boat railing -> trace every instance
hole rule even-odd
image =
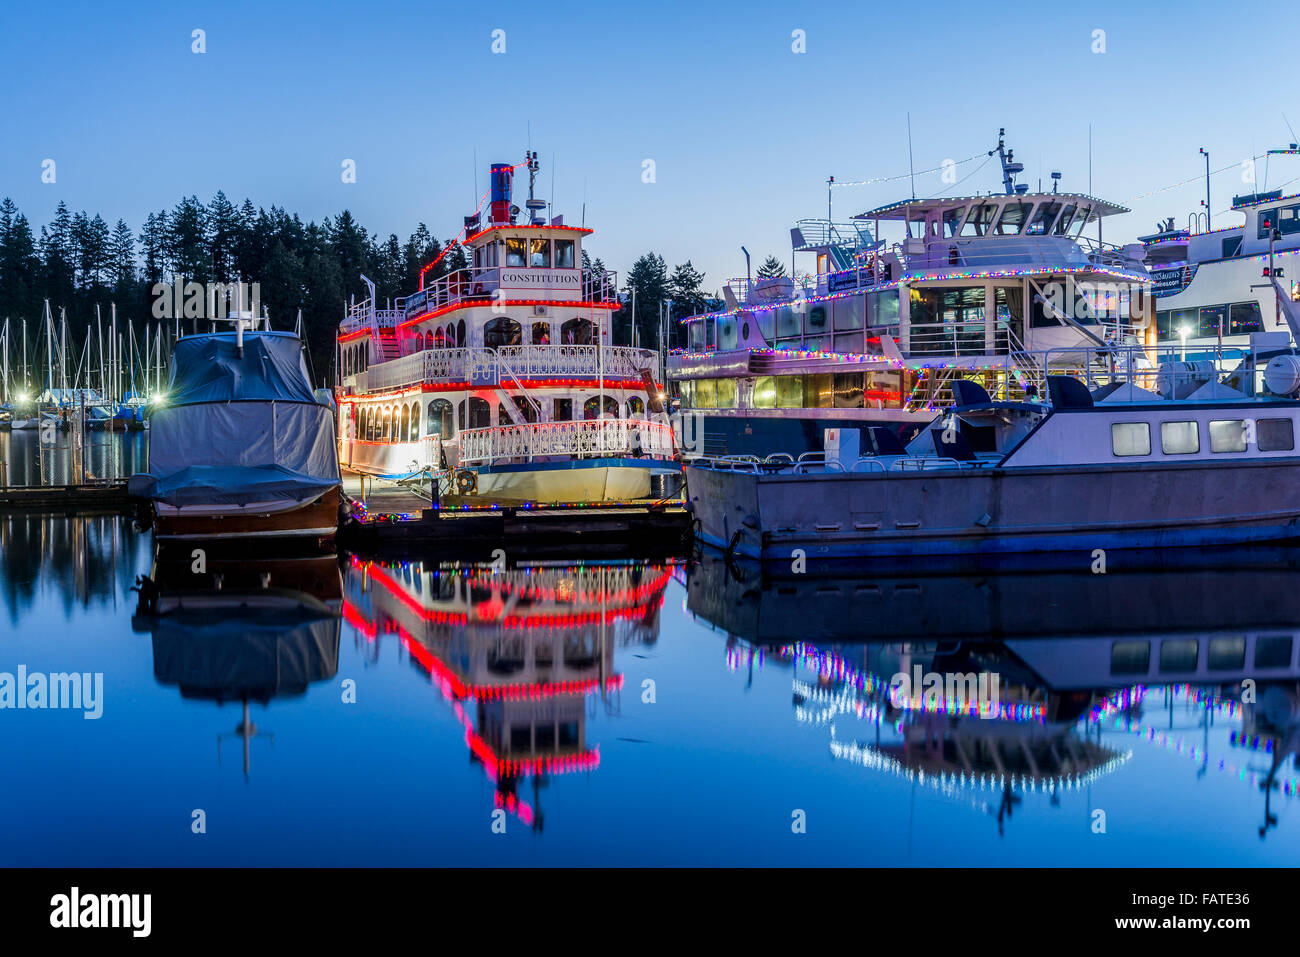
[[[526,267],[497,266],[471,267],[460,269],[428,281],[423,289],[405,302],[405,319],[424,315],[453,304],[476,300],[488,300],[497,297],[503,289],[517,296],[535,299],[568,300],[605,303],[618,301],[616,271],[584,269],[574,267]],[[548,282],[515,289],[508,277],[503,278],[504,273],[533,275],[533,270]]]
[[[394,300],[394,308],[378,308],[373,299],[367,298],[351,304],[344,319],[340,325],[340,334],[348,334],[368,328],[375,334],[382,329],[393,329],[404,319],[404,299]]]
[[[637,381],[646,367],[656,372],[656,354],[651,350],[620,346],[598,347],[594,345],[531,345],[527,346],[430,348],[372,366],[355,378],[357,393],[392,391],[417,386],[425,382],[464,382],[485,386],[499,384],[503,378],[518,380],[561,378],[567,376],[617,378]]]
[[[583,458],[616,456],[671,459],[675,449],[671,427],[664,424],[643,419],[596,419],[561,422],[530,423],[465,430],[460,433],[460,463],[468,465],[490,465],[502,461],[516,463],[554,456]]]

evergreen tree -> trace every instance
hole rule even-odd
[[[240,217],[234,206],[230,203],[223,191],[218,191],[209,204],[206,211],[210,249],[211,277],[214,281],[222,283],[232,282],[238,277],[235,254],[241,231]]]
[[[633,264],[627,275],[625,286],[630,298],[631,291],[635,289],[636,315],[630,319],[636,324],[639,341],[642,347],[659,348],[662,303],[668,298],[668,277],[666,261],[652,251],[641,256]]]
[[[787,273],[784,265],[778,258],[773,255],[769,255],[760,266],[757,273],[758,279],[765,279],[785,277]]]
[[[212,268],[207,211],[195,195],[181,200],[173,210],[168,221],[165,241],[168,259],[174,273],[188,281],[207,283],[212,276]]]

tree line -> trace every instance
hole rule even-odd
[[[154,320],[155,284],[256,282],[274,328],[291,330],[300,311],[317,383],[329,382],[336,330],[347,300],[369,295],[359,275],[370,277],[381,302],[417,291],[421,268],[438,258],[447,242],[436,238],[422,222],[408,238],[369,232],[346,210],[319,223],[306,221],[280,207],[255,207],[247,198],[237,206],[221,191],[205,204],[192,194],[170,208],[150,213],[137,231],[120,218],[111,227],[100,213],[74,212],[60,201],[50,222],[37,230],[9,197],[0,202],[0,323],[7,317],[13,330],[25,319],[33,342],[40,340],[38,325],[47,299],[57,319],[62,307],[76,352],[95,327],[97,305],[107,317],[110,303],[116,305],[119,324],[134,322],[139,333]],[[613,317],[615,342],[631,343],[635,324],[638,343],[647,348],[678,348],[685,342],[678,319],[720,307],[722,302],[704,288],[704,276],[689,260],[670,269],[664,257],[650,251],[637,259],[620,283],[625,304]],[[433,278],[465,266],[464,252],[456,246],[430,272]],[[660,343],[661,313],[671,302],[668,342]],[[583,253],[583,268],[598,270],[605,266]],[[636,316],[632,316],[631,290],[636,290]]]

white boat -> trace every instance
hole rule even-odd
[[[583,268],[583,243],[593,230],[541,218],[545,203],[533,198],[532,181],[538,166],[530,153],[528,218],[518,223],[511,199],[514,164],[494,163],[487,222],[476,209],[456,244],[463,248],[470,265],[439,277],[440,259],[424,267],[419,291],[382,307],[373,296],[351,307],[338,332],[340,464],[357,472],[393,479],[426,473],[467,499],[489,502],[534,503],[622,501],[649,497],[654,473],[677,473],[672,428],[650,412],[659,402],[656,352],[612,345],[610,316],[619,306],[613,273]]]
[[[1154,374],[1116,375],[1091,393],[1077,378],[1049,377],[1050,404],[994,401],[974,382],[957,382],[957,405],[934,416],[926,429],[906,446],[883,441],[864,454],[848,429],[829,436],[825,455],[763,460],[752,457],[701,458],[686,465],[688,498],[704,541],[742,555],[788,565],[793,560],[1062,552],[1095,558],[1107,550],[1300,541],[1300,459],[1295,442],[1300,420],[1300,355],[1274,357],[1267,370],[1241,366],[1225,374],[1211,364],[1169,363]]]
[[[1002,400],[1042,395],[1045,373],[1078,366],[1072,350],[1155,344],[1148,276],[1139,244],[1119,247],[1101,241],[1102,220],[1128,211],[1122,206],[1082,193],[1033,190],[1016,179],[1024,169],[1000,138],[994,151],[1001,161],[1001,191],[980,195],[902,200],[853,216],[848,223],[804,219],[791,231],[794,254],[816,258],[816,274],[803,278],[737,279],[727,288],[725,309],[685,319],[687,348],[668,357],[669,388],[684,413],[683,450],[714,455],[820,452],[824,429],[888,428],[904,442],[930,421],[936,409],[952,403],[952,382],[968,378]]]

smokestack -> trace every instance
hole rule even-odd
[[[491,190],[490,221],[491,225],[508,225],[511,220],[511,209],[513,166],[507,163],[494,163],[491,168]]]

